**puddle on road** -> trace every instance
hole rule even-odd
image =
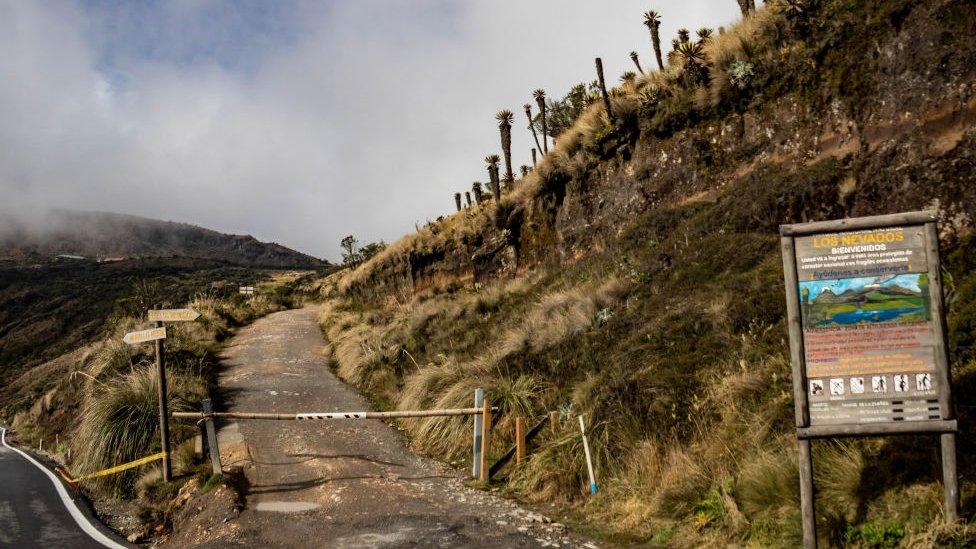
[[[254,509],[258,511],[289,513],[297,513],[312,510],[321,507],[319,504],[310,502],[288,501],[269,501],[265,502],[260,502],[255,505]]]

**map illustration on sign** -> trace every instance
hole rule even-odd
[[[862,323],[872,324],[926,321],[930,320],[928,275],[923,272],[885,277],[869,277],[829,280],[801,281],[799,285],[804,326],[844,326]]]

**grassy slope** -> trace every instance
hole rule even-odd
[[[452,283],[406,295],[393,291],[386,300],[359,290],[375,286],[396,287],[404,265],[482,241],[500,229],[516,230],[512,218],[537,220],[531,234],[518,230],[523,255],[556,244],[545,236],[556,231],[544,218],[567,194],[584,192],[620,144],[667,139],[695,140],[695,133],[678,130],[721,125],[745,112],[789,96],[815,119],[841,101],[856,124],[877,124],[869,99],[882,94],[875,69],[877,54],[910,18],[938,12],[936,36],[946,50],[940,71],[971,58],[973,51],[955,52],[974,25],[970,2],[930,1],[915,9],[907,2],[828,1],[808,42],[789,41],[781,21],[768,13],[727,34],[723,47],[755,63],[758,76],[748,94],[737,94],[717,82],[706,93],[679,86],[677,74],[650,76],[642,86],[614,99],[625,122],[613,131],[591,109],[549,157],[500,204],[470,210],[406,238],[338,283],[322,319],[339,374],[388,407],[468,405],[474,387],[482,386],[503,412],[493,453],[500,454],[510,443],[514,413],[535,417],[551,409],[587,414],[602,491],[594,498],[585,498],[586,475],[574,422],[564,421],[555,436],[545,435],[523,469],[503,475],[506,486],[524,498],[565,504],[586,524],[627,537],[679,545],[734,542],[795,546],[799,535],[791,392],[777,224],[925,207],[936,197],[949,221],[944,248],[957,400],[964,430],[959,449],[965,516],[971,516],[974,437],[967,418],[975,403],[976,245],[968,218],[951,217],[975,204],[966,183],[973,173],[974,136],[962,136],[948,155],[924,160],[943,169],[937,181],[919,170],[909,183],[891,171],[899,142],[888,152],[855,147],[847,153],[798,160],[742,148],[720,152],[700,143],[700,175],[712,184],[701,200],[680,200],[689,193],[661,176],[654,203],[577,259],[554,268],[541,266],[515,281],[480,284]],[[929,437],[816,443],[820,533],[829,541],[874,546],[972,541],[971,527],[939,527],[941,492],[936,441]],[[464,458],[469,430],[461,421],[440,419],[405,423],[417,447],[439,457]],[[712,50],[713,60],[730,53]]]

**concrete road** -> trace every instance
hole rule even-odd
[[[22,452],[8,445],[3,431],[0,446],[0,547],[35,548],[73,548],[81,549],[111,547],[120,548],[125,546],[110,539],[100,527],[93,526],[88,515],[80,508],[54,474]]]
[[[489,547],[594,546],[567,533],[561,525],[549,523],[547,518],[487,493],[464,486],[464,472],[409,452],[400,433],[379,420],[283,421],[243,420],[223,427],[220,438],[224,465],[242,465],[250,484],[244,511],[234,520],[233,535],[200,543],[209,546],[268,546],[354,548],[385,547]],[[280,412],[368,411],[369,405],[358,393],[334,377],[321,353],[324,342],[317,324],[316,306],[272,314],[241,330],[229,343],[219,384],[234,411]]]

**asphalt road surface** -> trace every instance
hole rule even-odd
[[[0,547],[35,548],[75,548],[80,549],[114,547],[125,547],[112,541],[89,522],[88,518],[70,497],[61,482],[50,477],[53,473],[30,461],[28,457],[8,446],[5,440],[0,445]]]
[[[444,547],[596,547],[543,516],[485,492],[464,486],[464,472],[410,452],[398,432],[380,420],[282,421],[242,420],[221,428],[220,443],[224,466],[241,465],[250,484],[244,510],[223,533],[192,543],[210,546],[264,546],[353,548]],[[317,323],[317,306],[275,313],[244,328],[229,342],[219,383],[231,410],[281,413],[351,411],[369,410],[366,400],[332,375],[321,352],[324,342]]]

